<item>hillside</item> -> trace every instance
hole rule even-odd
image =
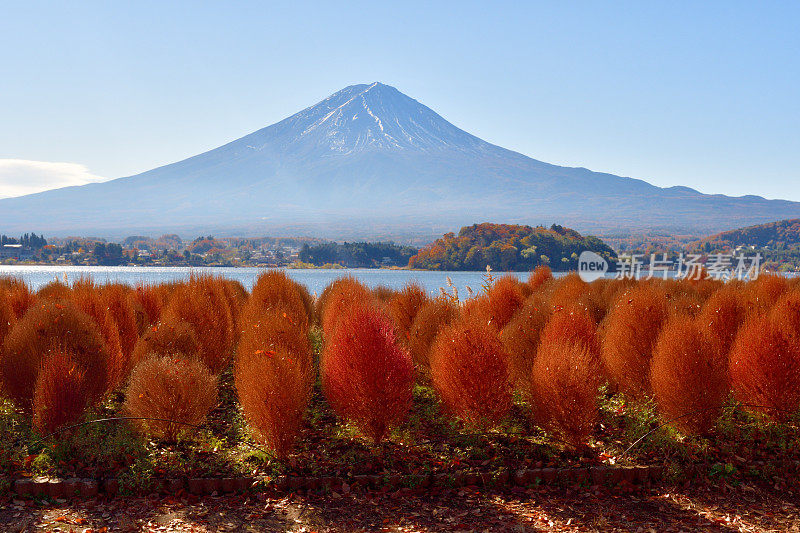
[[[763,259],[764,266],[769,270],[794,271],[800,270],[800,219],[789,219],[722,232],[691,243],[686,246],[686,251],[705,254],[724,253],[734,253],[738,250],[745,249],[748,256],[759,252]]]
[[[800,246],[800,219],[784,220],[727,231],[710,236],[693,243],[692,247],[719,249],[727,248],[734,249],[739,246],[776,248],[788,248]]]
[[[483,223],[461,228],[458,234],[448,233],[423,249],[409,259],[410,268],[438,270],[484,270],[487,265],[498,271],[528,271],[540,265],[548,265],[554,270],[565,270],[576,269],[579,254],[586,250],[594,251],[610,261],[616,259],[616,253],[598,238],[591,236],[582,236],[574,230],[555,225],[550,228],[516,225]]]
[[[487,142],[456,127],[429,108],[392,87],[377,83],[348,86],[322,101],[279,122],[200,155],[130,177],[0,200],[0,231],[16,234],[33,229],[51,236],[84,235],[116,237],[178,233],[185,237],[209,232],[219,236],[308,235],[337,240],[375,240],[423,243],[448,230],[483,219],[531,225],[562,223],[585,232],[656,229],[702,235],[745,223],[755,223],[800,216],[800,203],[746,196],[737,198],[704,194],[686,187],[659,188],[641,180],[545,163]]]

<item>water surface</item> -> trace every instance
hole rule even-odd
[[[265,269],[252,267],[225,267],[203,268],[177,267],[84,266],[20,265],[0,265],[0,276],[7,275],[21,278],[35,290],[54,279],[73,281],[80,277],[88,277],[98,283],[122,283],[134,286],[138,284],[155,284],[188,279],[191,273],[207,273],[239,281],[249,290]],[[320,293],[331,281],[344,276],[354,276],[369,287],[384,285],[398,290],[410,282],[416,282],[432,294],[437,293],[441,287],[447,288],[447,277],[451,279],[463,299],[468,296],[467,286],[478,292],[484,280],[485,272],[441,271],[423,271],[376,269],[285,269],[286,273],[293,279],[303,284],[312,292]],[[528,278],[529,272],[510,273],[524,280]],[[496,276],[506,274],[492,273]]]

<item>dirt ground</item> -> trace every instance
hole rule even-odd
[[[484,491],[476,489],[381,492],[276,495],[263,494],[197,498],[192,496],[165,499],[158,496],[44,504],[23,500],[5,501],[0,506],[0,530],[12,532],[35,531],[105,533],[114,531],[177,532],[207,532],[296,531],[300,532],[413,531],[506,531],[515,532],[556,531],[707,532],[750,531],[800,532],[800,497],[797,490],[765,490],[743,485],[736,487],[723,485],[710,488],[657,487],[626,491],[582,487],[566,488],[562,487]]]

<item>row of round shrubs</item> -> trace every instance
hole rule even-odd
[[[19,280],[0,279],[0,379],[3,395],[30,414],[40,432],[51,432],[74,421],[111,391],[125,390],[124,414],[136,419],[142,430],[171,441],[185,428],[200,425],[216,404],[218,376],[232,364],[241,409],[255,437],[280,457],[288,455],[300,432],[317,377],[325,397],[338,416],[377,444],[409,417],[414,382],[431,383],[448,413],[480,431],[499,426],[511,408],[514,388],[529,400],[533,422],[570,445],[582,447],[592,435],[599,419],[598,390],[602,383],[633,401],[654,400],[663,417],[684,432],[701,433],[712,428],[731,392],[750,408],[782,422],[800,410],[800,285],[794,280],[768,275],[754,282],[600,280],[587,285],[573,274],[555,280],[548,269],[539,268],[524,283],[513,277],[499,277],[484,294],[462,303],[445,295],[432,298],[415,284],[398,291],[380,287],[371,290],[352,278],[338,279],[314,301],[305,288],[278,270],[261,275],[249,296],[238,282],[194,274],[188,282],[131,288],[119,285],[98,286],[81,279],[69,286],[54,282],[33,293]],[[326,340],[318,361],[314,356],[308,332],[318,323]]]

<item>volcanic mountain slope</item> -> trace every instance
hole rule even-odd
[[[55,235],[72,234],[118,236],[134,233],[193,232],[228,234],[314,234],[321,237],[354,239],[431,237],[459,226],[484,221],[533,224],[565,223],[581,231],[669,229],[706,234],[726,228],[800,216],[800,203],[749,196],[737,198],[702,194],[686,187],[658,188],[640,180],[544,163],[486,142],[454,126],[427,107],[386,84],[376,83],[351,86],[284,120],[208,152],[134,176],[0,201],[0,228],[6,233],[34,231]]]

